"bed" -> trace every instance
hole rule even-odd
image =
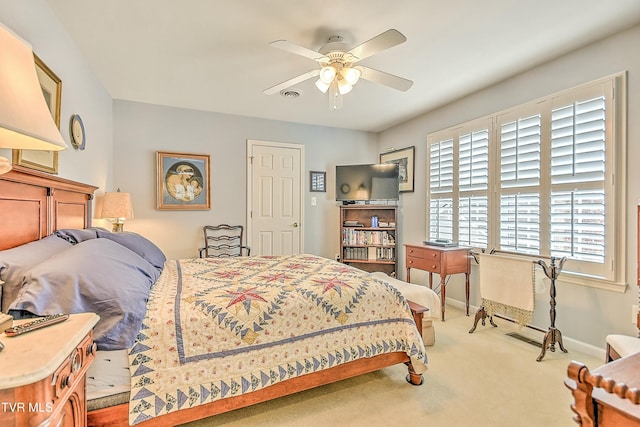
[[[166,260],[154,244],[134,233],[115,233],[91,227],[91,199],[96,188],[18,167],[0,178],[0,250],[18,252],[26,247],[62,245],[62,249],[31,250],[27,270],[12,274],[30,278],[15,291],[3,285],[2,306],[14,315],[45,314],[46,310],[96,311],[102,319],[93,332],[98,345],[97,370],[106,359],[119,360],[130,376],[129,389],[116,389],[114,395],[89,401],[88,425],[174,425],[196,420],[401,363],[408,365],[408,382],[421,385],[428,358],[405,298],[387,281],[331,260],[307,254],[278,257],[245,257],[233,260],[200,259]],[[121,285],[116,292],[126,294],[113,308],[107,293],[116,281]],[[61,283],[75,295],[72,299],[60,296]],[[106,286],[99,277],[120,277]],[[109,352],[120,357],[100,357]],[[101,378],[91,378],[96,385]],[[87,273],[86,264],[94,267]],[[140,300],[145,306],[140,313]]]

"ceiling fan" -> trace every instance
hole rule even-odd
[[[338,109],[342,107],[342,96],[350,91],[357,82],[361,78],[402,91],[406,91],[412,86],[413,82],[398,76],[360,65],[354,65],[363,59],[400,44],[407,40],[403,34],[394,29],[390,29],[349,50],[341,36],[331,36],[326,44],[317,51],[312,50],[285,40],[278,40],[270,43],[271,46],[315,60],[321,68],[312,70],[264,90],[265,94],[271,95],[311,78],[318,77],[316,84],[317,88],[324,93],[329,92],[329,109]]]

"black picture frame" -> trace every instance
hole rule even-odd
[[[399,192],[414,192],[414,176],[415,168],[414,164],[415,152],[415,146],[411,146],[402,149],[390,151],[380,154],[380,163],[397,163],[400,168],[400,177]]]

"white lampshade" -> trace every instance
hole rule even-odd
[[[133,219],[134,215],[132,206],[132,202],[130,193],[116,191],[118,192],[106,192],[103,201],[101,218],[112,218]]]
[[[61,135],[46,103],[36,72],[34,57],[31,46],[0,23],[0,148],[60,151],[68,147]],[[0,163],[0,173],[11,170],[6,168],[7,160],[3,159]]]
[[[361,73],[360,69],[348,67],[342,70],[341,73],[342,76],[346,81],[348,83],[352,86],[356,84],[360,77]]]
[[[320,79],[318,79],[315,83],[316,86],[321,92],[326,93],[329,88],[330,84],[328,84],[324,82]]]
[[[345,79],[339,79],[338,82],[338,87],[339,93],[343,95],[348,93],[353,89],[352,85],[348,83]]]
[[[329,84],[332,82],[336,75],[336,71],[334,67],[330,66],[326,66],[321,69],[320,74],[319,76],[320,80],[327,84]]]

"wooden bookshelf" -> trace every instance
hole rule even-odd
[[[398,255],[396,243],[397,231],[397,205],[342,205],[340,209],[340,258],[342,262],[369,272],[382,271],[389,275],[395,275],[397,270],[397,259]],[[373,222],[376,216],[378,221],[377,227]]]

